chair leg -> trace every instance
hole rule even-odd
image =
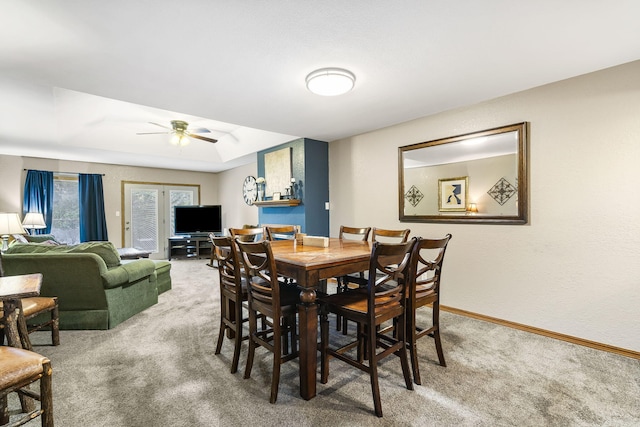
[[[225,319],[227,318],[228,301],[221,287],[220,292],[220,325],[217,343],[215,351],[215,355],[220,354],[222,345],[223,344],[224,336],[226,329]]]
[[[241,352],[242,339],[241,330],[242,325],[237,323],[236,324],[235,338],[234,347],[234,351],[231,368],[231,373],[236,373],[238,368],[240,352]]]
[[[416,328],[415,323],[415,311],[410,308],[406,309],[409,313],[406,317],[407,320],[406,325],[406,340],[407,346],[409,350],[409,356],[411,360],[412,371],[415,384],[421,385],[421,380],[418,361],[417,350]]]
[[[375,414],[379,417],[383,417],[382,409],[378,378],[376,350],[376,345],[375,328],[368,328],[369,335],[367,341],[367,351],[369,355],[369,367],[372,392],[374,403]]]
[[[400,358],[404,378],[407,389],[413,390],[413,384],[410,371],[406,348],[406,323],[404,317],[400,317],[397,323],[398,327],[396,330],[397,334],[397,338],[401,344],[401,346],[397,352],[395,352]]]
[[[41,424],[44,427],[54,427],[53,410],[52,385],[52,370],[50,362],[44,364],[43,369],[43,374],[40,380],[40,393],[42,414],[41,415],[42,419]]]
[[[57,297],[55,300],[55,304],[54,308],[51,313],[51,318],[52,322],[51,325],[51,329],[52,343],[54,347],[60,345],[59,330],[59,311]]]
[[[257,332],[257,324],[256,313],[249,307],[249,346],[248,350],[246,366],[244,376],[245,380],[246,379],[250,378],[256,347],[256,342],[254,341],[254,337]]]
[[[274,319],[274,323],[273,362],[272,377],[271,386],[270,403],[274,404],[276,402],[278,393],[280,370],[282,362],[282,347],[284,340],[282,340],[282,332],[279,327],[276,326],[276,319]],[[286,324],[286,320],[283,320]],[[279,322],[282,320],[277,320]]]
[[[440,335],[439,324],[439,304],[437,301],[433,306],[432,317],[433,315],[432,322],[434,327],[433,338],[434,338],[437,352],[439,361],[441,366],[446,367],[446,363],[443,352],[442,347]]]

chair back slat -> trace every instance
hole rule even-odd
[[[214,253],[218,266],[219,278],[221,286],[225,288],[239,293],[241,285],[241,271],[237,251],[234,247],[231,237],[225,236],[221,236],[217,237],[212,234],[208,235],[213,246]]]
[[[230,228],[229,231],[232,237],[235,238],[237,237],[240,241],[249,242],[253,242],[266,239],[264,227],[244,227],[242,228]]]
[[[407,280],[405,280],[409,275],[409,271],[412,249],[416,241],[415,238],[410,241],[402,243],[386,243],[374,242],[370,258],[369,273],[369,278],[367,287],[369,300],[369,311],[370,315],[375,315],[375,308],[399,303],[403,308],[406,300],[407,284]]]
[[[342,225],[340,228],[339,237],[341,239],[354,240],[358,240],[367,241],[369,236],[371,232],[371,227],[358,228],[345,226]]]
[[[395,243],[403,243],[407,242],[410,233],[410,229],[393,230],[389,229],[383,229],[374,227],[372,230],[372,242]]]
[[[279,226],[265,226],[266,231],[267,239],[271,241],[282,239],[296,239],[299,229],[297,225],[281,225]]]
[[[416,289],[420,288],[421,292],[430,291],[434,291],[437,295],[439,292],[443,262],[447,246],[451,238],[451,234],[447,234],[443,239],[429,239],[419,238],[417,243],[413,251],[411,263],[411,285],[410,289],[411,297],[415,298]]]

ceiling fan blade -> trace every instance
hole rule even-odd
[[[196,128],[194,129],[189,129],[188,132],[191,133],[199,133],[197,134],[204,133],[208,133],[212,132],[208,129],[206,128]]]
[[[153,122],[148,122],[151,124],[173,131],[174,129],[170,127],[168,127],[164,125]]]
[[[205,141],[213,143],[216,143],[217,141],[216,139],[208,138],[193,134],[189,132],[190,133],[186,133],[189,137]]]

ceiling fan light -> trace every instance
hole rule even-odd
[[[311,92],[322,96],[334,96],[341,95],[350,91],[355,86],[355,75],[348,70],[337,68],[324,68],[311,72],[306,78],[306,86]]]
[[[185,134],[178,132],[177,132],[171,137],[170,142],[171,144],[179,146],[184,146],[190,143],[189,139]]]

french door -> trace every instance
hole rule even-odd
[[[194,205],[199,204],[199,186],[129,182],[123,182],[123,228],[123,237],[124,247],[133,247],[151,251],[150,259],[164,259],[167,255],[169,237],[174,235],[174,205]]]

